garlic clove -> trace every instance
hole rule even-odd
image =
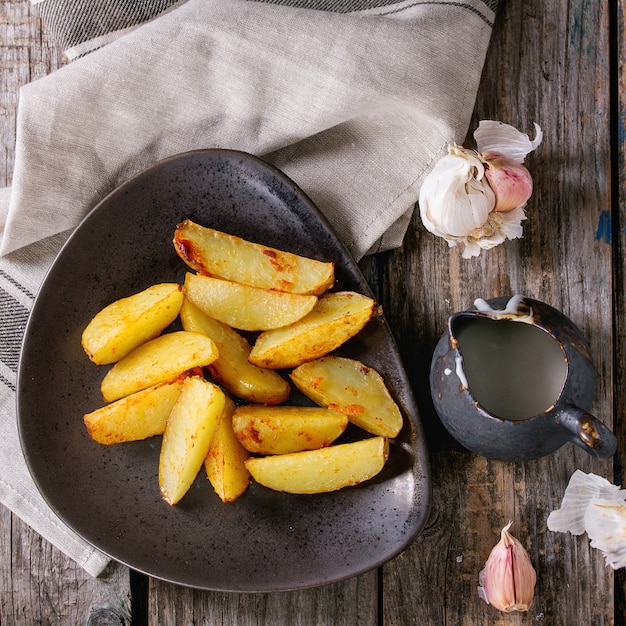
[[[482,153],[482,157],[486,164],[485,175],[495,195],[496,201],[494,210],[498,212],[507,212],[517,208],[523,208],[532,194],[533,188],[532,176],[525,166],[510,158],[495,152]]]
[[[533,151],[541,144],[543,137],[543,132],[538,124],[534,124],[536,134],[534,140],[530,140],[529,136],[512,126],[499,121],[487,120],[481,120],[474,134],[478,153],[496,153],[507,157],[521,164],[529,153]]]
[[[528,135],[507,124],[490,120],[482,120],[475,131],[474,136],[479,154],[486,165],[485,175],[495,193],[496,199],[495,211],[506,212],[519,207],[523,208],[532,194],[533,188],[532,178],[529,171],[523,166],[523,162],[528,153],[536,149],[541,143],[543,135],[540,127],[535,123],[536,135],[534,140],[530,140]]]
[[[504,612],[527,611],[532,603],[536,581],[536,573],[526,550],[517,539],[508,532],[512,524],[510,521],[501,531],[501,539],[492,550],[483,569],[480,573],[479,578],[480,585],[478,591],[480,597],[495,608]]]

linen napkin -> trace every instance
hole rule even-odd
[[[95,576],[106,565],[106,557],[74,535],[45,505],[32,482],[20,452],[15,419],[16,368],[25,321],[44,274],[67,235],[99,200],[129,177],[165,157],[197,148],[229,148],[252,152],[279,167],[312,198],[355,257],[400,246],[416,203],[421,181],[451,141],[462,142],[466,134],[491,33],[497,0],[400,0],[285,0],[281,3],[246,0],[155,0],[88,3],[77,0],[42,0],[38,8],[74,62],[22,88],[18,109],[15,164],[12,187],[0,190],[0,306],[3,310],[0,386],[0,501]]]

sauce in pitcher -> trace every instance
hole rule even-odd
[[[558,342],[545,331],[530,324],[508,320],[496,320],[478,317],[469,319],[459,318],[454,327],[454,335],[457,340],[462,358],[462,365],[470,392],[476,401],[486,410],[498,417],[509,420],[522,420],[544,412],[556,403],[566,379],[567,365],[564,354]]]

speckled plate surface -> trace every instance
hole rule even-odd
[[[337,287],[371,294],[362,273],[310,200],[281,172],[250,155],[225,149],[188,152],[161,162],[136,176],[107,197],[88,215],[63,248],[47,276],[36,301],[26,331],[18,377],[18,418],[22,446],[32,475],[47,502],[67,524],[88,541],[118,561],[157,578],[200,589],[251,592],[300,589],[338,581],[375,568],[404,550],[424,525],[428,511],[430,488],[426,449],[417,410],[396,346],[383,317],[376,318],[338,352],[359,359],[381,372],[404,413],[406,426],[391,446],[390,459],[382,473],[370,482],[330,494],[298,496],[274,492],[253,483],[237,502],[222,504],[202,472],[181,503],[172,508],[161,500],[157,478],[160,438],[105,447],[90,440],[82,420],[83,414],[102,406],[99,386],[107,368],[92,365],[81,348],[80,334],[92,316],[106,304],[160,281],[182,281],[187,268],[177,256],[171,243],[176,224],[185,218],[265,244],[336,263]]]

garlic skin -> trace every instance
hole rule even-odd
[[[590,545],[594,548],[599,549],[604,555],[606,563],[614,569],[626,567],[626,501],[593,500],[585,512],[584,521],[588,536],[591,540]]]
[[[501,531],[501,539],[492,550],[485,565],[484,569],[480,572],[478,593],[480,597],[495,608],[504,612],[527,611],[532,603],[536,581],[536,573],[527,552],[520,542],[508,532],[512,524],[510,521]]]
[[[546,523],[549,530],[559,532],[569,532],[575,535],[580,535],[586,532],[593,548],[599,549],[604,555],[606,563],[614,569],[626,567],[626,490],[612,484],[604,478],[591,473],[587,474],[577,469],[571,476],[560,508],[551,512]]]
[[[524,208],[533,191],[532,177],[522,163],[526,155],[542,142],[541,128],[536,123],[536,138],[531,141],[527,135],[502,122],[485,120],[480,122],[474,134],[479,151],[469,150],[455,144],[448,146],[448,155],[441,158],[423,181],[418,200],[422,222],[430,232],[445,239],[451,248],[459,244],[464,245],[462,256],[468,258],[478,256],[483,249],[489,250],[509,239],[520,238],[523,233],[521,222],[526,219]]]
[[[465,245],[462,255],[463,258],[469,258],[479,256],[482,250],[488,250],[502,243],[507,239],[513,239],[520,238],[523,233],[521,222],[527,218],[522,207],[518,207],[508,212],[499,212],[493,211],[489,214],[486,222],[479,228],[471,232],[465,237],[462,240]]]
[[[604,478],[592,473],[586,473],[577,469],[572,475],[566,488],[560,508],[552,511],[547,518],[548,529],[554,532],[569,532],[575,535],[580,535],[586,532],[585,515],[588,508],[593,501],[609,501],[618,502],[626,500],[626,491],[612,484]]]
[[[499,121],[487,120],[482,120],[473,134],[478,152],[483,154],[494,153],[503,155],[522,165],[528,154],[538,148],[543,139],[543,133],[541,127],[534,122],[535,134],[535,139],[531,140],[528,135],[519,131],[514,127]]]

